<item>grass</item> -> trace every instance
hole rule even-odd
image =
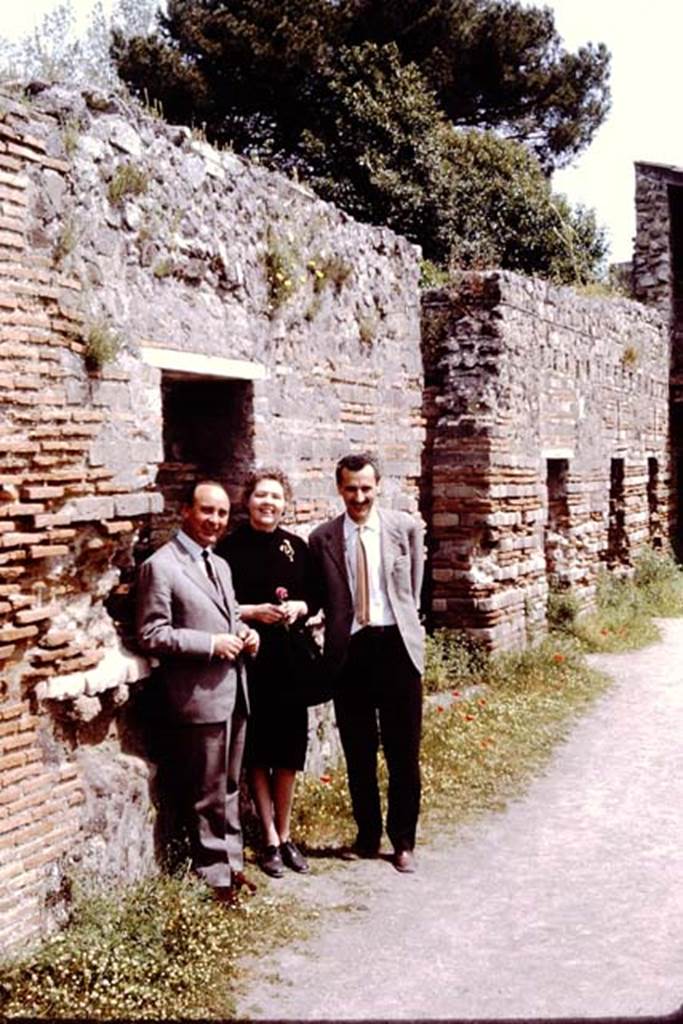
[[[635,558],[633,574],[626,578],[605,572],[598,581],[596,611],[581,616],[576,600],[562,593],[554,596],[550,606],[551,625],[559,633],[574,640],[584,652],[606,652],[635,649],[658,640],[659,634],[652,617],[674,617],[683,615],[683,573],[670,554],[647,548]]]
[[[114,896],[92,886],[76,894],[69,926],[34,951],[0,970],[0,1015],[4,1018],[61,1018],[100,1020],[112,1019],[227,1018],[235,1014],[231,988],[238,956],[302,936],[295,909],[280,897],[276,901],[265,896],[244,897],[237,907],[227,912],[212,900],[208,888],[187,874],[145,880]]]
[[[525,651],[488,656],[461,633],[441,630],[428,639],[422,755],[423,795],[423,835],[437,822],[451,829],[487,810],[502,808],[547,761],[555,745],[567,734],[574,719],[609,685],[609,680],[587,667],[585,650],[620,650],[656,639],[652,615],[683,615],[683,581],[681,572],[670,557],[650,551],[638,557],[631,580],[606,578],[600,582],[597,611],[580,617],[576,604],[561,594],[552,603],[554,630],[544,642]],[[227,913],[212,901],[205,887],[187,875],[152,878],[115,895],[83,891],[75,898],[69,927],[16,961],[0,966],[0,1016],[106,1019],[202,1017],[224,1019],[234,1015],[233,990],[239,975],[239,959],[302,938],[316,913],[310,907],[270,896],[267,888]],[[292,832],[309,850],[336,847],[353,839],[354,831],[344,769],[340,766],[318,777],[303,776],[297,789]]]

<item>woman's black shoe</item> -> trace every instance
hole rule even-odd
[[[273,845],[265,848],[263,856],[260,862],[260,866],[263,871],[270,876],[276,878],[282,877],[284,873],[283,859],[280,852],[281,848]]]
[[[290,841],[285,841],[280,846],[281,862],[292,870],[298,873],[307,873],[310,869],[308,863],[294,843]]]

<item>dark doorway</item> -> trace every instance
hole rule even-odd
[[[611,462],[610,475],[610,485],[607,558],[608,564],[615,565],[628,563],[628,547],[625,526],[625,471],[623,458],[613,458]]]
[[[253,461],[253,385],[251,381],[179,377],[169,372],[162,375],[162,401],[164,461],[159,468],[156,484],[165,497],[165,512],[156,518],[152,528],[151,546],[155,548],[166,539],[177,525],[179,508],[188,487],[194,480],[204,477],[217,480],[225,486],[233,504],[239,505],[243,480]]]
[[[565,459],[548,459],[546,477],[548,513],[545,534],[545,552],[548,581],[552,588],[558,589],[567,584],[565,571],[567,539],[570,522],[567,489],[569,473],[569,461]]]
[[[659,468],[658,459],[654,457],[648,457],[647,497],[648,503],[648,531],[650,544],[654,548],[662,548],[661,525],[659,507]]]

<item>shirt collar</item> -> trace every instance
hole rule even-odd
[[[362,524],[363,528],[376,532],[380,530],[380,520],[377,508],[373,506],[366,521]],[[344,532],[345,538],[351,537],[358,528],[358,524],[349,516],[348,512],[344,513]]]
[[[177,539],[194,560],[199,559],[205,549],[180,528],[177,534]],[[210,553],[212,548],[208,547],[206,548]]]

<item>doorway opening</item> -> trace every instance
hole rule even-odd
[[[253,383],[249,380],[222,379],[181,376],[172,372],[163,372],[162,377],[162,403],[164,460],[159,467],[156,484],[166,500],[164,512],[155,518],[152,528],[151,547],[156,548],[173,533],[178,524],[180,507],[192,482],[202,478],[215,480],[225,487],[233,505],[239,505],[244,477],[253,463],[254,445]]]
[[[628,545],[625,527],[625,470],[623,458],[612,458],[610,469],[610,484],[608,530],[607,560],[609,565],[628,564]]]
[[[566,576],[568,537],[570,518],[567,489],[569,474],[569,459],[551,458],[546,460],[547,514],[547,521],[544,540],[547,578],[551,589],[560,589],[568,583]]]

